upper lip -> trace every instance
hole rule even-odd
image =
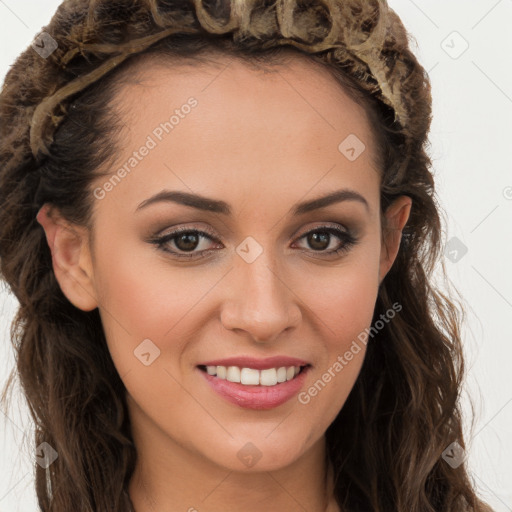
[[[242,368],[246,367],[249,368],[261,370],[273,368],[296,366],[305,366],[310,364],[306,361],[294,357],[282,356],[276,356],[265,358],[255,358],[247,356],[243,356],[239,357],[233,357],[213,360],[206,362],[200,363],[199,366],[236,366]]]

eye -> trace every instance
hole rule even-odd
[[[147,241],[155,245],[158,249],[171,254],[175,257],[189,259],[193,258],[198,259],[205,257],[216,249],[207,248],[213,242],[220,244],[220,248],[224,247],[212,232],[207,229],[201,230],[190,228],[182,227],[162,236],[157,236]],[[305,239],[310,248],[303,249],[306,252],[312,252],[317,254],[322,257],[334,255],[339,255],[349,251],[352,246],[356,244],[358,240],[348,231],[339,227],[330,225],[332,226],[321,226],[309,231],[297,239],[300,240]],[[338,239],[333,248],[328,249],[335,241],[336,237]]]
[[[202,250],[196,251],[197,248],[208,244],[201,244],[201,241],[208,240],[220,244],[220,242],[213,234],[207,230],[203,231],[191,228],[178,228],[172,232],[163,236],[154,238],[148,241],[156,246],[161,250],[169,253],[179,258],[200,258],[206,256],[211,250],[204,248]],[[176,249],[169,248],[172,244]]]
[[[312,250],[322,256],[338,255],[347,252],[357,243],[357,239],[348,231],[335,226],[322,226],[309,231],[298,239],[300,240],[305,239],[306,242]],[[327,249],[333,244],[333,236],[342,242],[334,243],[334,248]]]

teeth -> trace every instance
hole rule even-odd
[[[258,385],[259,383],[260,377],[260,373],[258,370],[249,368],[242,368],[241,371],[241,383],[245,385]]]
[[[277,384],[277,372],[275,368],[270,368],[272,369],[266,369],[261,371],[260,374],[260,384],[266,386],[272,386]]]
[[[286,381],[286,373],[287,375],[286,367],[281,367],[276,371],[277,382],[281,383]]]
[[[227,368],[226,379],[227,380],[231,382],[235,382],[240,383],[241,379],[241,373],[239,368],[235,366],[231,366]]]
[[[226,366],[207,366],[206,370],[209,375],[232,382],[240,383],[244,385],[253,385],[272,386],[293,379],[300,371],[300,366],[295,366],[274,368],[259,370],[245,367],[241,368],[234,366],[224,367]]]
[[[226,367],[222,366],[217,366],[216,369],[216,373],[217,377],[222,379],[226,379],[227,371]]]

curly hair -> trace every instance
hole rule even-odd
[[[400,194],[412,197],[412,208],[396,260],[380,286],[374,314],[374,322],[398,300],[404,309],[369,343],[361,372],[344,406],[326,432],[328,453],[334,469],[336,501],[345,512],[490,512],[490,508],[478,498],[465,463],[454,469],[442,459],[443,450],[456,441],[464,448],[459,396],[465,374],[460,328],[464,311],[429,281],[439,260],[442,243],[441,222],[427,148],[431,117],[431,92],[428,76],[409,48],[408,32],[385,0],[129,0],[64,0],[44,31],[57,48],[44,59],[30,46],[18,58],[7,74],[0,97],[0,272],[20,304],[11,329],[18,374],[35,424],[35,446],[47,441],[60,454],[57,461],[45,469],[36,465],[36,489],[40,510],[58,512],[97,512],[133,510],[126,490],[137,461],[122,383],[110,356],[98,310],[86,312],[74,307],[62,293],[53,271],[51,253],[36,215],[45,202],[54,205],[68,221],[85,226],[92,225],[92,183],[118,152],[121,124],[113,106],[117,93],[135,67],[151,56],[170,66],[178,59],[191,62],[213,51],[263,66],[278,62],[285,49],[324,65],[353,99],[363,105],[371,121],[380,160],[382,213]]]

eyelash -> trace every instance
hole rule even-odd
[[[181,234],[196,234],[217,243],[221,243],[209,229],[201,230],[183,227],[185,228],[179,228],[163,236],[150,239],[148,242],[157,246],[157,248],[178,258],[189,259],[200,259],[206,257],[208,253],[215,250],[215,249],[201,251],[184,254],[168,249],[167,244],[175,239]],[[318,254],[327,255],[325,256],[341,255],[349,251],[359,241],[350,232],[331,226],[319,226],[319,227],[309,231],[300,236],[297,240],[301,240],[311,234],[319,232],[333,234],[340,238],[344,242],[340,248],[327,251],[318,251]],[[302,251],[307,251],[307,248]]]

